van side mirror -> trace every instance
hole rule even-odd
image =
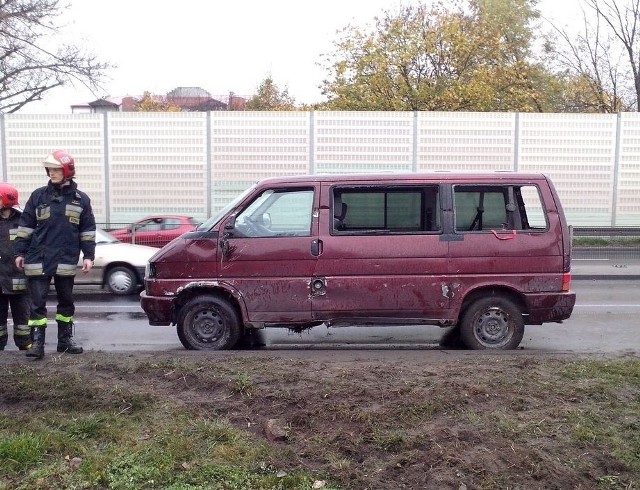
[[[225,230],[230,231],[234,230],[235,229],[236,219],[236,215],[232,215],[229,220],[225,223]]]
[[[272,223],[271,222],[271,218],[270,213],[264,213],[262,216],[262,223],[264,227],[270,228]]]

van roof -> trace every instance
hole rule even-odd
[[[417,182],[422,181],[441,182],[456,181],[465,183],[510,182],[523,182],[547,180],[546,175],[539,173],[525,173],[509,171],[483,172],[445,172],[415,173],[397,173],[393,172],[377,173],[316,174],[294,175],[261,179],[260,183],[271,184],[314,182],[342,182],[357,181],[380,182],[390,181],[395,182]]]

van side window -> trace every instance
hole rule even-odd
[[[250,237],[310,236],[314,195],[313,189],[280,189],[264,191],[243,210],[236,216],[235,227],[233,231],[233,236]]]
[[[439,209],[438,186],[393,186],[337,187],[333,189],[332,211],[333,215],[333,234],[375,234],[439,232],[441,222]]]
[[[455,213],[455,225],[456,231],[484,231],[489,232],[493,230],[546,230],[547,223],[538,188],[533,185],[488,186],[484,185],[459,185],[454,187]]]

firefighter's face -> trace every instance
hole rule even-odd
[[[59,184],[63,183],[64,179],[63,173],[63,169],[59,168],[49,168],[48,171],[49,177],[52,183],[55,184]]]

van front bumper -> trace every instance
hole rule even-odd
[[[140,304],[147,316],[151,326],[167,326],[173,324],[173,303],[176,298],[170,297],[166,297],[148,296],[145,291],[142,291],[140,295]]]
[[[524,318],[527,324],[538,325],[548,322],[560,322],[567,319],[571,316],[576,300],[576,294],[572,292],[564,292],[554,293],[544,292],[546,293],[527,294],[526,298],[528,310],[528,317]]]

